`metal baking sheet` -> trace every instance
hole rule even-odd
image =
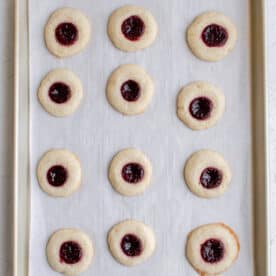
[[[184,250],[187,233],[200,224],[221,221],[227,223],[238,233],[241,243],[241,250],[238,260],[224,275],[269,275],[269,250],[268,246],[269,230],[267,162],[266,151],[266,117],[264,3],[260,1],[222,1],[141,0],[128,2],[146,7],[154,14],[159,26],[159,37],[152,47],[138,53],[124,53],[113,47],[106,34],[107,18],[114,9],[126,3],[122,0],[113,1],[79,0],[62,0],[52,1],[18,0],[16,8],[15,121],[14,258],[14,275],[55,275],[48,265],[45,256],[45,248],[49,235],[58,228],[77,227],[87,232],[93,240],[96,254],[90,269],[82,275],[128,275],[131,270],[131,275],[197,275],[185,259]],[[185,30],[194,17],[205,10],[218,10],[231,17],[237,26],[239,37],[235,50],[229,57],[217,63],[202,62],[192,55],[185,42]],[[105,98],[105,87],[109,74],[118,66],[125,63],[135,63],[144,67],[155,80],[155,95],[149,109],[142,116],[124,117],[112,109]],[[217,126],[206,131],[194,132],[185,127],[177,118],[175,109],[177,93],[182,86],[194,80],[203,80],[211,82],[222,88],[226,97],[226,111],[223,118]],[[83,10],[91,20],[93,28],[93,38],[87,49],[77,56],[59,60],[52,56],[44,46],[43,29],[48,17],[55,9],[64,6],[70,6]],[[202,148],[209,148],[221,152],[230,163],[233,173],[233,180],[229,190],[221,198],[209,200],[200,199],[190,193],[183,180],[182,171],[186,160],[191,153]],[[80,190],[71,197],[63,199],[51,198],[41,191],[35,176],[36,164],[42,154],[50,148],[68,148],[80,156],[83,169],[83,182]],[[156,234],[157,246],[154,256],[144,264],[133,268],[124,267],[115,262],[109,253],[106,242],[106,233],[112,225],[126,218],[139,219],[152,226]],[[59,119],[50,116],[42,109],[37,100],[36,93],[39,83],[47,72],[58,67],[67,67],[79,75],[84,85],[85,97],[81,108],[71,117]],[[152,186],[141,196],[133,198],[124,198],[113,191],[107,179],[108,162],[116,152],[125,147],[138,147],[146,153],[153,163],[154,175]]]

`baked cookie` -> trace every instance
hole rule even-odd
[[[223,115],[225,107],[225,98],[223,93],[215,86],[209,83],[201,81],[190,83],[190,84],[182,88],[178,96],[177,105],[177,114],[180,120],[184,122],[188,127],[194,130],[201,130],[209,128],[215,125]]]
[[[82,100],[83,96],[83,91],[82,84],[79,78],[72,72],[66,69],[55,69],[48,73],[42,81],[38,90],[38,97],[39,101],[45,110],[50,114],[58,117],[62,117],[70,115],[76,111],[80,104]]]
[[[81,181],[81,167],[80,162],[77,156],[67,150],[63,149],[57,149],[46,152],[40,160],[37,167],[37,175],[38,181],[42,189],[47,193],[52,196],[57,197],[65,197],[69,196],[73,193],[79,188]]]
[[[48,262],[52,269],[65,275],[71,276],[78,275],[82,272],[86,271],[91,264],[94,253],[92,242],[88,235],[81,231],[77,229],[61,229],[52,234],[47,244],[46,251]]]
[[[108,243],[110,251],[114,258],[123,265],[130,266],[138,265],[148,259],[153,253],[155,249],[155,236],[151,228],[143,223],[138,221],[132,220],[126,220],[116,225],[108,232]]]
[[[215,275],[223,272],[227,270],[237,258],[239,253],[240,247],[238,238],[234,231],[228,226],[222,223],[215,223],[201,226],[193,230],[188,236],[186,246],[186,255],[190,263],[198,273],[201,273],[201,275]]]
[[[147,107],[150,103],[154,92],[154,85],[152,80],[145,70],[139,66],[131,64],[126,64],[119,67],[112,73],[108,81],[106,92],[108,101],[112,106],[114,108],[121,113],[127,115],[136,115],[144,112]]]
[[[117,9],[113,12],[109,19],[108,26],[108,34],[111,40],[116,47],[124,51],[130,52],[140,50],[149,47],[153,43],[156,38],[158,30],[157,24],[154,18],[150,12],[143,8],[131,5],[127,5]]]
[[[208,61],[216,61],[220,60],[226,56],[234,48],[237,38],[237,32],[235,26],[229,18],[222,14],[217,12],[207,12],[198,16],[192,23],[189,27],[187,33],[187,38],[188,44],[190,48],[194,55],[203,60]]]
[[[201,150],[191,155],[186,163],[184,170],[184,175],[185,181],[191,191],[195,194],[201,197],[208,198],[218,197],[224,193],[228,187],[231,180],[232,176],[230,168],[228,164],[225,160],[222,155],[214,151],[208,150]]]
[[[48,20],[44,30],[45,42],[48,49],[52,54],[58,57],[66,57],[74,55],[78,53],[84,49],[87,45],[90,39],[91,29],[90,23],[88,19],[82,12],[77,9],[69,8],[60,8],[53,13]]]
[[[110,182],[115,190],[121,194],[127,196],[134,196],[143,193],[150,184],[152,175],[152,167],[150,162],[148,158],[140,150],[129,148],[121,151],[114,156],[110,164],[109,169],[109,178]]]
[[[220,274],[212,274],[200,273],[199,276],[223,276]]]

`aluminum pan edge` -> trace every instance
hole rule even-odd
[[[14,125],[14,161],[13,209],[13,260],[12,275],[17,276],[28,276],[29,235],[30,218],[29,214],[30,210],[29,163],[29,78],[29,58],[28,25],[28,0],[14,0],[15,8],[14,15],[15,25],[14,38],[15,43],[14,54]]]
[[[267,68],[266,67],[267,63],[266,48],[267,43],[266,34],[266,4],[265,0],[249,0],[250,7],[251,45],[251,80],[252,102],[251,110],[252,122],[252,164],[253,196],[252,208],[253,212],[253,237],[254,252],[255,276],[271,276],[270,261],[270,200],[269,177],[269,160],[268,111],[268,93],[266,85]]]

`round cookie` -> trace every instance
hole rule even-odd
[[[190,84],[181,89],[178,95],[177,104],[177,114],[180,120],[186,124],[190,128],[194,130],[201,130],[209,128],[215,125],[223,115],[225,108],[225,99],[224,95],[219,88],[209,83],[201,81],[190,83]]]
[[[61,229],[52,234],[47,244],[46,251],[48,262],[52,269],[65,275],[71,276],[78,275],[82,272],[86,271],[90,265],[94,254],[93,245],[91,240],[88,235],[81,231],[77,229]]]
[[[222,155],[214,151],[208,150],[201,150],[191,155],[185,165],[184,171],[184,175],[185,181],[191,191],[195,194],[201,197],[208,198],[218,197],[224,193],[228,187],[232,177],[231,170],[228,164],[225,160]]]
[[[62,117],[70,115],[76,111],[80,104],[82,100],[83,96],[83,91],[82,84],[79,78],[72,72],[66,69],[55,69],[48,73],[42,81],[38,90],[38,97],[39,101],[44,109],[50,114],[58,117]]]
[[[52,54],[60,58],[65,57],[71,56],[76,54],[83,50],[87,45],[90,39],[91,32],[91,28],[90,23],[88,19],[82,12],[77,9],[69,8],[60,8],[53,13],[48,20],[44,30],[45,42],[48,49]]]
[[[63,149],[57,149],[55,150],[51,150],[45,153],[40,160],[37,167],[37,178],[40,185],[43,190],[50,195],[56,197],[65,197],[69,196],[75,192],[79,188],[81,181],[81,167],[80,162],[76,155],[67,150]]]
[[[207,12],[202,14],[195,18],[195,19],[189,27],[187,31],[187,38],[188,44],[190,48],[194,55],[203,60],[208,61],[216,61],[220,60],[226,56],[234,47],[236,43],[237,37],[237,32],[235,26],[229,18],[222,14],[217,12]]]
[[[152,175],[152,167],[151,163],[144,153],[137,149],[129,148],[121,151],[114,156],[110,164],[109,169],[109,178],[110,182],[115,190],[121,194],[127,196],[134,196],[143,193],[150,184]]]
[[[108,26],[108,34],[115,47],[127,52],[135,51],[143,49],[149,47],[155,40],[157,35],[158,29],[157,23],[151,13],[145,9],[140,7],[130,5],[126,5],[114,11],[111,15],[109,19]]]
[[[220,274],[212,274],[200,273],[199,276],[223,276]]]
[[[139,66],[131,64],[127,64],[120,66],[113,72],[109,78],[106,91],[108,101],[112,106],[115,109],[119,112],[125,115],[136,115],[144,112],[147,107],[150,103],[154,92],[154,85],[152,80],[145,70]]]
[[[110,251],[114,258],[119,262],[124,265],[128,266],[132,266],[137,265],[147,260],[153,253],[155,249],[155,237],[154,233],[150,227],[141,222],[133,220],[126,220],[112,227],[108,234],[108,243]]]
[[[186,244],[186,255],[188,260],[195,270],[202,275],[215,275],[223,272],[227,270],[237,258],[239,253],[240,247],[238,238],[234,231],[228,226],[222,223],[215,223],[201,226],[193,230],[188,236]]]

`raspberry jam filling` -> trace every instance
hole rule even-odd
[[[221,47],[225,45],[228,39],[228,34],[227,30],[223,27],[219,25],[215,24],[211,24],[207,26],[206,26],[201,35],[201,37],[206,46],[211,47]]]
[[[57,103],[58,104],[62,104],[66,102],[70,99],[71,95],[71,91],[70,87],[66,84],[61,82],[57,82],[53,84],[52,84],[50,88],[49,89],[49,96],[53,102]]]
[[[223,242],[217,239],[208,239],[210,240],[206,240],[202,245],[201,243],[201,255],[204,261],[208,263],[216,263],[222,260],[224,256],[225,251]]]
[[[59,253],[61,262],[65,262],[67,264],[75,264],[79,262],[81,260],[82,256],[82,249],[78,243],[74,241],[66,241],[61,245]]]
[[[76,26],[72,23],[68,22],[65,22],[58,25],[55,30],[55,35],[56,39],[61,45],[66,46],[70,46],[74,44],[77,41],[78,37],[78,30]]]
[[[139,16],[135,15],[133,16],[131,16],[124,20],[121,26],[121,30],[124,35],[128,40],[132,41],[136,41],[140,39],[140,38],[144,33],[145,29],[145,25],[143,21]]]
[[[202,120],[208,119],[210,116],[213,108],[213,104],[211,100],[209,98],[205,97],[200,97],[193,99],[192,102],[191,101],[189,108],[190,113],[195,119]]]
[[[136,257],[140,255],[141,255],[143,249],[141,240],[135,235],[131,234],[127,234],[122,238],[121,243],[121,248],[125,255],[129,256],[130,257]]]
[[[200,178],[200,182],[203,187],[207,189],[211,189],[216,188],[222,183],[223,175],[221,171],[216,168],[210,167],[208,167],[202,171]]]
[[[121,173],[124,180],[129,183],[134,184],[138,183],[139,182],[143,179],[144,175],[144,169],[140,164],[136,163],[128,163],[122,168],[122,172]]]
[[[138,83],[136,81],[132,80],[127,80],[129,81],[124,82],[121,87],[121,93],[123,97],[126,101],[132,102],[138,100],[138,99],[140,96],[140,87]]]
[[[55,165],[48,170],[47,175],[47,179],[49,184],[55,187],[59,187],[64,185],[66,181],[68,176],[68,172],[67,171],[63,166],[59,165]]]

